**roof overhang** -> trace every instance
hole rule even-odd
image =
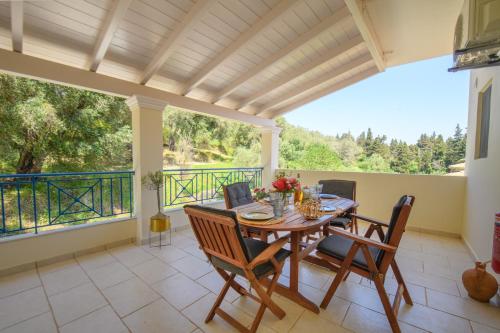
[[[211,0],[186,1],[168,0],[95,0],[63,2],[49,1],[0,2],[0,71],[71,85],[121,96],[138,94],[165,100],[171,104],[195,111],[247,122],[260,126],[272,126],[274,118],[321,97],[360,81],[389,67],[451,53],[454,25],[462,0],[427,0],[413,1],[391,0],[261,0],[243,1]]]

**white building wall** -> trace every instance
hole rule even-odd
[[[472,70],[470,77],[469,109],[467,133],[466,176],[467,176],[465,213],[465,219],[463,227],[463,238],[477,257],[482,260],[491,260],[493,233],[494,213],[500,211],[500,67],[490,67],[481,69]],[[491,79],[492,81],[492,90],[488,157],[483,159],[475,159],[476,130],[478,99],[478,94]]]

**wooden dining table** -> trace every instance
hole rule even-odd
[[[289,206],[282,219],[279,223],[273,224],[246,223],[245,219],[240,219],[240,225],[260,230],[266,235],[270,232],[290,232],[290,251],[292,252],[290,257],[289,286],[278,283],[275,291],[281,295],[316,313],[319,313],[319,307],[313,302],[300,293],[299,288],[299,265],[301,260],[305,260],[317,264],[321,264],[318,258],[311,256],[317,245],[324,237],[328,235],[328,228],[330,221],[347,211],[358,206],[358,202],[343,198],[339,198],[331,200],[323,200],[328,202],[324,205],[336,207],[335,211],[329,212],[317,219],[307,220],[297,211],[293,205]],[[239,214],[256,211],[272,211],[272,205],[260,202],[255,202],[232,209]],[[304,242],[303,239],[306,235],[319,231],[323,235],[312,242]]]

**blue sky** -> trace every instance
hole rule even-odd
[[[334,135],[350,131],[355,136],[370,127],[375,134],[385,134],[390,139],[401,139],[409,143],[415,143],[421,133],[430,133],[434,131],[447,137],[452,135],[457,123],[465,129],[467,121],[469,71],[450,73],[446,70],[453,64],[451,55],[390,68],[384,72],[308,104],[285,115],[286,120],[292,124],[319,131],[325,134]]]

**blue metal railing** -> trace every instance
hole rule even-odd
[[[164,195],[163,206],[171,208],[188,203],[200,202],[201,203],[208,201],[217,200],[223,198],[222,186],[231,184],[237,182],[248,182],[251,189],[262,186],[262,172],[263,168],[214,168],[212,169],[171,169],[163,170],[164,178]]]
[[[108,172],[47,173],[35,174],[8,174],[0,175],[0,237],[15,234],[30,232],[38,233],[39,231],[54,229],[63,224],[75,224],[98,221],[114,217],[131,216],[133,212],[133,171],[112,171]]]

